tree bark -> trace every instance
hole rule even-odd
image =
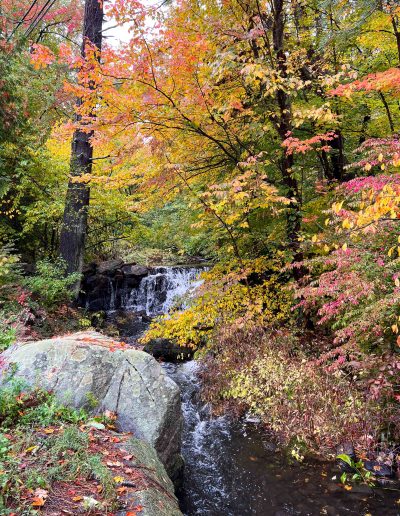
[[[92,170],[93,149],[90,143],[90,139],[93,133],[76,129],[73,136],[71,152],[70,175],[67,192],[62,227],[60,237],[60,254],[67,264],[67,273],[82,272],[86,236],[87,230],[88,211],[90,196],[90,188],[86,183],[74,181],[83,174],[90,174]],[[84,58],[87,44],[94,45],[98,49],[100,55],[102,39],[103,5],[100,0],[86,0],[85,5],[83,36],[81,54]],[[76,120],[79,122],[81,116],[77,115]],[[80,105],[81,99],[77,99],[77,104]]]
[[[283,181],[287,189],[287,195],[291,201],[288,209],[287,220],[287,234],[294,261],[301,261],[302,257],[299,244],[299,234],[301,227],[301,198],[297,181],[293,173],[292,169],[294,162],[293,155],[288,155],[284,151],[280,163],[280,165]],[[284,50],[284,29],[285,25],[284,4],[284,0],[273,0],[273,48],[275,56],[277,69],[282,77],[286,77],[287,71],[286,56]],[[276,95],[276,99],[279,109],[279,120],[277,126],[277,131],[282,142],[287,138],[288,133],[292,131],[291,98],[283,89],[278,89]],[[295,276],[300,272],[296,269]]]

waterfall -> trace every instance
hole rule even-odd
[[[193,267],[155,267],[147,276],[142,279],[138,288],[132,290],[121,298],[121,308],[136,312],[143,311],[149,316],[154,316],[168,313],[168,311],[178,303],[181,309],[187,308],[188,298],[193,290],[202,283],[199,277],[201,269]]]

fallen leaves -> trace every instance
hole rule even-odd
[[[45,490],[40,488],[37,488],[34,492],[34,496],[32,500],[31,505],[34,507],[40,507],[44,506],[45,503],[48,496],[48,491]]]

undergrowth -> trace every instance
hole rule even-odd
[[[72,482],[78,479],[93,479],[97,481],[103,501],[104,514],[116,503],[115,483],[111,472],[103,462],[103,457],[91,449],[90,418],[86,412],[61,405],[49,391],[28,388],[24,381],[11,376],[0,391],[0,515],[7,515],[11,513],[28,515],[37,514],[37,510],[45,501],[45,495],[55,482]],[[99,421],[110,422],[104,417],[96,420],[97,425]]]

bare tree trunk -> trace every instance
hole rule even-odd
[[[67,191],[63,221],[60,237],[60,255],[66,261],[68,273],[82,271],[87,225],[88,210],[90,195],[90,189],[88,185],[82,182],[74,182],[74,179],[83,174],[91,173],[92,167],[93,148],[90,144],[91,133],[77,129],[74,133],[72,142],[70,168],[70,178]],[[84,17],[83,38],[81,53],[85,58],[85,49],[87,44],[92,44],[101,52],[102,34],[103,8],[101,0],[86,0]],[[77,99],[78,106],[82,100]],[[77,121],[81,120],[78,114]]]

